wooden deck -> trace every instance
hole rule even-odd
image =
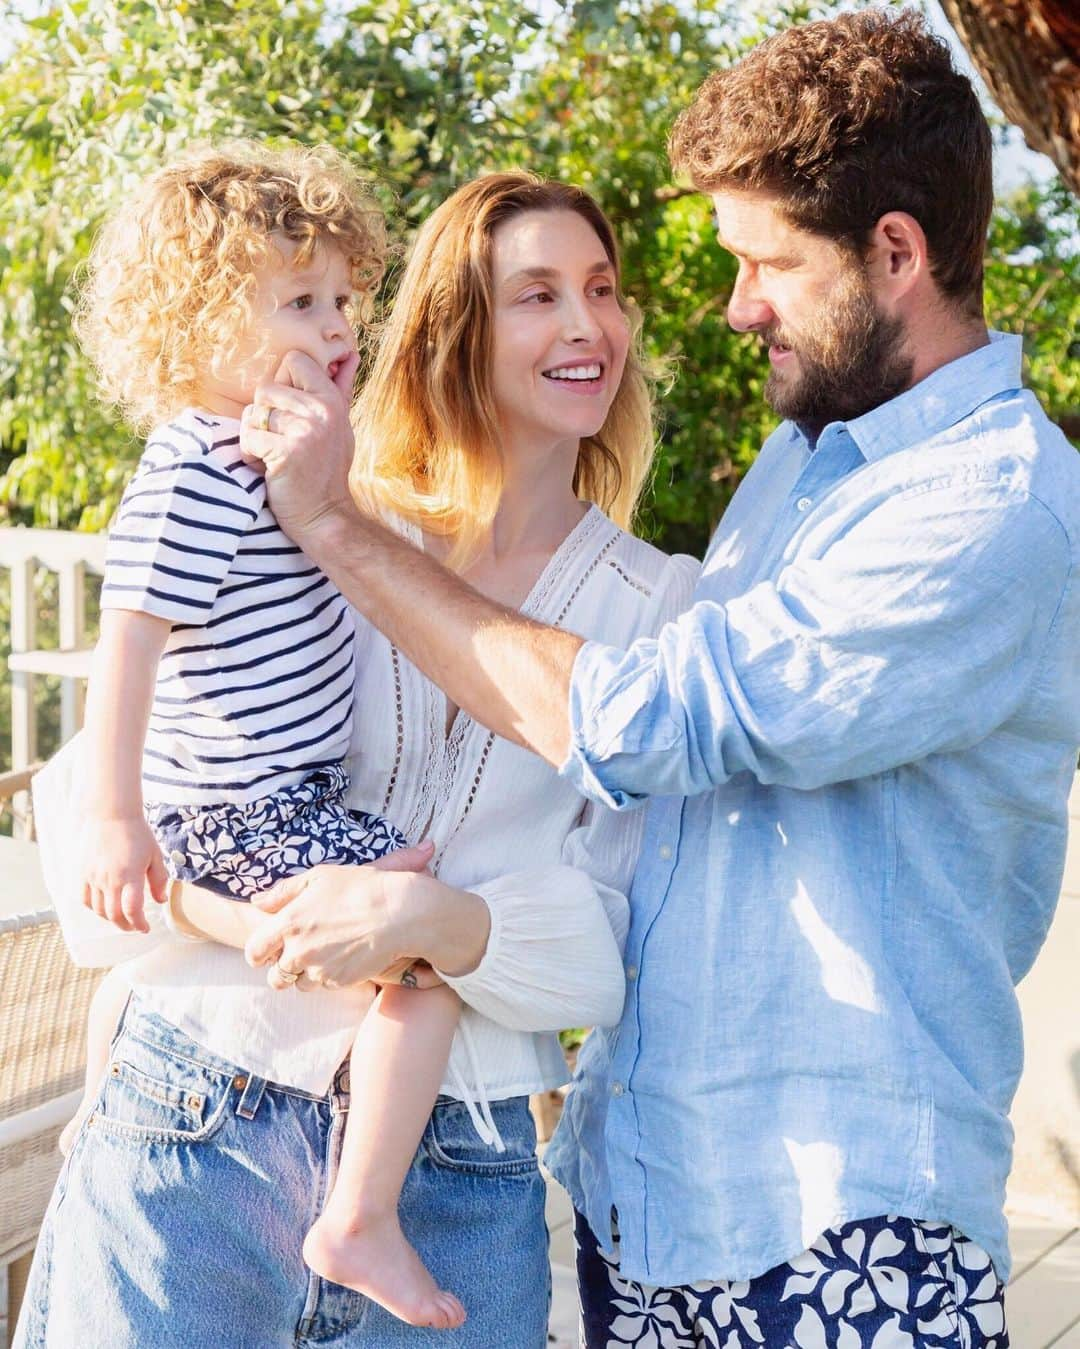
[[[1080,1227],[1064,1227],[1031,1215],[1011,1214],[1010,1234],[1014,1263],[1014,1272],[1009,1288],[1006,1303],[1012,1349],[1080,1349]]]

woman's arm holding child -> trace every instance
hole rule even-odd
[[[165,900],[167,877],[160,850],[144,816],[141,772],[143,747],[151,710],[157,668],[172,622],[143,612],[108,609],[102,612],[101,629],[89,691],[85,733],[84,864],[83,904],[124,931],[150,931],[143,911],[146,888],[158,903]]]

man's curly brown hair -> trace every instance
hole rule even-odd
[[[971,82],[954,68],[947,45],[932,34],[917,11],[868,9],[790,28],[766,40],[731,68],[714,72],[676,122],[668,145],[672,164],[701,191],[752,190],[775,196],[789,222],[861,252],[880,216],[894,210],[911,214],[926,234],[932,274],[941,292],[966,311],[981,314],[983,261],[992,201],[991,135]]]

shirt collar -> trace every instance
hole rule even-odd
[[[868,462],[932,437],[951,427],[998,394],[1021,388],[1022,337],[1016,335],[989,330],[989,344],[941,366],[916,385],[852,421],[830,423],[817,439],[845,430]],[[789,422],[791,441],[802,440],[810,444],[801,427]]]
[[[1022,340],[1020,336],[990,330],[988,344],[940,367],[911,388],[869,412],[846,423],[846,428],[865,458],[871,461],[931,438],[966,418],[980,406],[998,395],[1021,387]]]

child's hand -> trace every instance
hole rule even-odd
[[[84,836],[83,903],[95,913],[111,922],[122,931],[150,931],[144,912],[144,896],[147,888],[157,903],[165,902],[168,879],[158,844],[145,819],[140,815],[131,817],[93,818]]]

